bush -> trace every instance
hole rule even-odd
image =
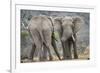
[[[26,39],[24,38],[28,37],[29,33],[25,31],[22,31],[21,34],[21,38]]]

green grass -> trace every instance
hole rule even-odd
[[[22,33],[21,31],[21,36],[22,38],[26,38],[29,34],[28,32],[24,31]]]

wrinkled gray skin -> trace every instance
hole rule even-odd
[[[77,34],[76,36],[77,33],[80,29],[80,27],[83,22],[81,17],[75,16],[77,17],[73,16],[75,17],[67,16],[65,17],[58,17],[54,18],[54,25],[56,30],[58,31],[60,39],[62,44],[63,52],[63,59],[72,59],[72,55],[71,50],[72,44],[73,46],[74,54],[74,58],[77,59],[78,59],[77,48],[77,43],[76,45],[77,39]]]
[[[30,56],[30,60],[31,58],[33,61],[34,55],[35,50],[38,50],[38,55],[40,60],[46,59],[47,57],[47,51],[49,54],[49,59],[52,60],[53,59],[52,54],[50,50],[53,49],[56,53],[59,58],[60,59],[59,55],[57,51],[53,46],[54,45],[50,43],[54,42],[52,40],[54,39],[52,38],[53,32],[53,28],[52,21],[50,20],[51,19],[45,16],[33,16],[29,23],[28,29],[31,37],[32,39],[32,48]]]

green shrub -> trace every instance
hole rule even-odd
[[[59,39],[59,35],[58,32],[54,32],[54,35],[56,39]]]
[[[30,34],[28,32],[24,31],[22,31],[21,34],[21,38],[25,38],[24,39]]]

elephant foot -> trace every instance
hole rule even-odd
[[[74,59],[78,59],[78,56],[76,55],[75,54]]]
[[[47,57],[40,57],[40,61],[47,61],[48,60]]]
[[[67,57],[63,57],[62,60],[71,60],[73,58],[69,56],[65,56]]]
[[[39,61],[44,61],[43,57],[40,57]]]
[[[42,59],[39,61],[47,61],[47,59]]]
[[[68,58],[64,57],[63,56],[62,60],[66,60]]]
[[[47,61],[48,60],[47,57],[43,57],[43,61]]]
[[[34,60],[33,59],[29,59],[30,62],[34,62]]]
[[[67,59],[70,60],[73,58],[71,56],[67,56]]]
[[[62,60],[60,57],[57,59]]]
[[[65,58],[62,58],[62,60],[65,60]]]
[[[54,59],[51,57],[49,57],[49,61],[52,61]]]

